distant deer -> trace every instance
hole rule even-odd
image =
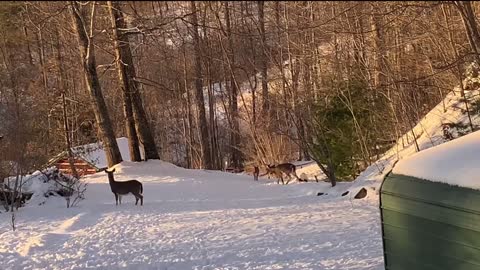
[[[259,173],[259,168],[258,166],[254,166],[254,175],[253,173],[254,177],[254,180],[257,181],[258,181]]]
[[[284,174],[289,177],[289,178],[286,183],[287,184],[290,182],[292,175],[300,181],[302,181],[296,174],[296,166],[290,163],[281,163],[283,164],[275,165],[267,165],[267,174],[273,176],[277,178],[277,184],[279,184],[280,179],[284,185],[285,183],[283,179],[283,174]]]
[[[134,195],[136,199],[135,205],[137,205],[140,198],[141,204],[143,206],[143,187],[142,183],[137,180],[131,180],[119,182],[114,180],[113,174],[115,171],[115,169],[109,172],[107,168],[105,171],[107,173],[111,190],[115,196],[116,204],[117,206],[119,201],[121,205],[121,197],[130,193]]]

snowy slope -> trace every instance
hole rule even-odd
[[[460,89],[457,88],[446,96],[444,100],[431,110],[414,128],[412,134],[411,130],[396,141],[398,142],[376,162],[359,175],[350,188],[353,194],[363,187],[375,189],[378,194],[378,189],[385,175],[391,171],[396,162],[417,153],[413,137],[413,132],[417,139],[418,146],[421,151],[442,144],[447,141],[443,135],[443,126],[453,124],[464,126],[468,126],[468,117],[464,110],[465,106],[460,94]],[[465,96],[469,101],[479,100],[479,90],[465,91]],[[460,137],[465,133],[470,132],[469,128],[465,129],[451,128],[450,132],[454,138]],[[480,125],[480,118],[478,114],[472,114],[472,121],[475,126]]]
[[[440,145],[420,152],[402,160],[395,166],[393,172],[397,174],[401,174],[443,183],[476,189],[480,189],[480,131],[478,131]]]
[[[145,206],[135,206],[133,197],[124,198],[122,206],[115,206],[114,197],[110,190],[105,173],[101,172],[87,178],[89,185],[85,200],[78,207],[66,209],[63,203],[53,203],[40,206],[32,204],[20,209],[18,216],[18,232],[9,231],[9,214],[0,213],[0,255],[1,269],[226,269],[383,269],[382,253],[378,209],[376,205],[364,200],[351,201],[339,196],[315,196],[318,191],[330,192],[329,183],[297,183],[289,185],[278,185],[265,178],[255,181],[249,176],[210,171],[182,169],[166,162],[150,161],[145,163],[124,162],[116,167],[117,180],[136,178],[144,183]],[[339,184],[338,190],[347,188],[344,184]]]

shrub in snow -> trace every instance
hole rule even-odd
[[[21,187],[22,193],[31,194],[30,203],[41,205],[45,203],[47,198],[52,197],[64,197],[67,203],[67,208],[75,205],[80,201],[84,199],[84,193],[86,190],[86,184],[81,182],[79,179],[61,172],[55,167],[51,167],[40,171],[35,171],[33,174],[23,177]],[[13,188],[8,186],[5,188]]]
[[[67,208],[75,205],[80,201],[84,199],[84,193],[86,190],[86,184],[81,182],[78,178],[70,175],[64,174],[55,167],[51,167],[41,171],[44,177],[45,183],[52,182],[55,190],[49,190],[49,192],[44,194],[45,197],[48,197],[52,195],[57,195],[61,196],[65,198],[67,203]]]

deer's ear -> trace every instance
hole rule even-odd
[[[111,172],[113,172],[111,173],[115,172],[115,167]]]

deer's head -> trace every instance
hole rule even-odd
[[[106,172],[109,177],[113,177],[113,173],[115,172],[115,167],[114,169],[110,171],[107,169],[105,169],[105,174]]]
[[[274,175],[274,170],[276,166],[274,165],[267,164],[266,170],[267,176],[270,180],[270,178],[272,175],[273,173]]]
[[[267,164],[267,168],[266,169],[267,171],[271,171],[276,168],[276,167],[275,163],[274,165]]]
[[[110,171],[107,169],[105,169],[105,173],[107,173],[108,177],[110,183],[115,181],[114,179],[114,175],[113,175],[115,171],[115,167],[114,169]]]

